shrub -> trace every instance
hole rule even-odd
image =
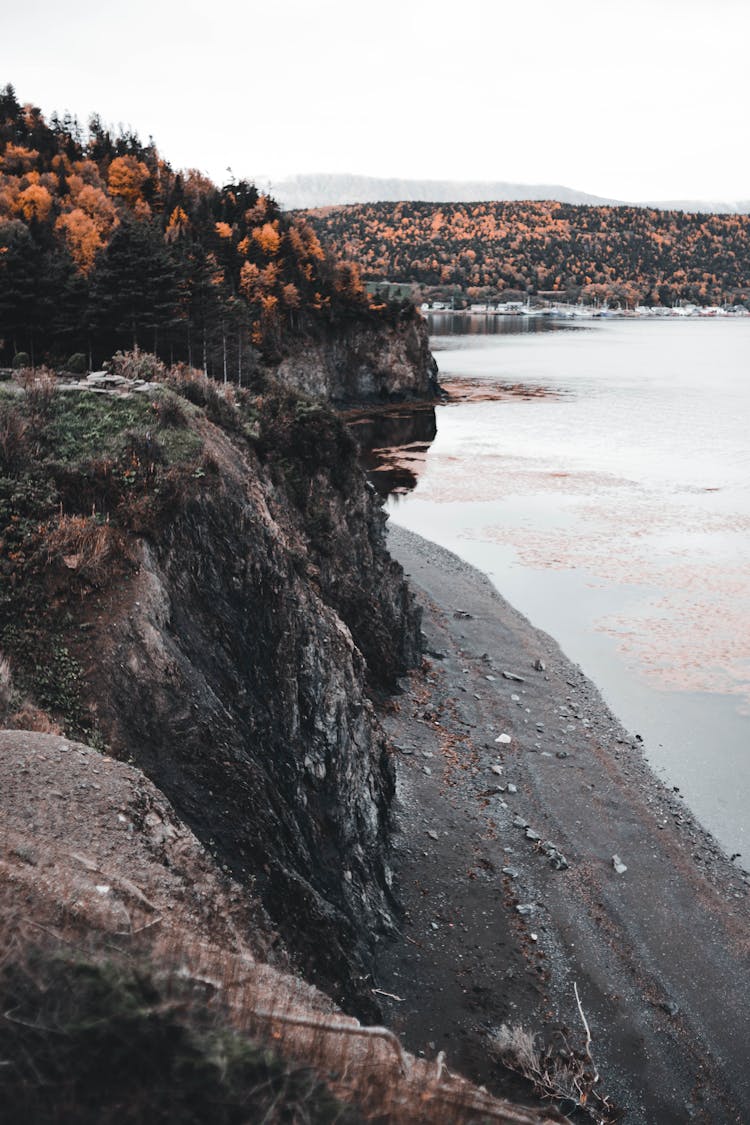
[[[235,405],[234,388],[230,386],[222,387],[202,372],[181,363],[170,368],[166,380],[171,389],[191,403],[203,408],[211,421],[225,429],[235,429],[239,424],[239,415]]]
[[[29,354],[25,352],[18,352],[13,356],[12,365],[13,369],[18,370],[29,366],[31,362]]]
[[[0,401],[0,471],[9,476],[15,475],[24,465],[29,454],[29,447],[27,435],[28,424],[16,404],[6,401]]]
[[[50,558],[59,559],[68,570],[91,586],[99,587],[105,585],[131,556],[124,535],[109,524],[100,522],[94,517],[73,516],[63,515],[47,538],[47,550]]]
[[[27,367],[20,369],[17,376],[18,381],[25,390],[25,400],[27,409],[33,420],[38,423],[48,418],[54,397],[57,391],[57,382],[54,372],[45,366],[34,369]]]
[[[157,419],[157,425],[161,428],[170,428],[174,429],[183,428],[187,425],[187,416],[177,396],[170,393],[162,393],[154,403],[154,407]]]
[[[71,374],[82,375],[86,373],[88,369],[88,362],[86,356],[82,353],[73,353],[68,359],[65,365],[65,370]]]
[[[156,380],[163,381],[166,375],[166,366],[154,355],[136,348],[131,351],[123,352],[117,351],[107,365],[111,374],[118,375],[130,380],[142,380],[148,382]]]

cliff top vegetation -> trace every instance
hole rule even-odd
[[[275,202],[244,180],[218,187],[197,170],[175,172],[150,140],[145,144],[131,131],[111,132],[95,114],[85,127],[68,115],[46,120],[37,106],[19,104],[12,86],[0,90],[0,363],[9,364],[17,353],[26,353],[32,365],[43,361],[57,365],[75,353],[94,367],[119,348],[142,347],[170,362],[182,361],[241,383],[258,360],[277,361],[289,339],[324,334],[343,319],[389,320],[396,311],[368,299],[355,266],[327,254],[305,218],[284,216]]]

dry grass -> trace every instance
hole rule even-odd
[[[25,392],[26,407],[32,418],[43,420],[48,416],[54,398],[57,392],[57,380],[55,374],[51,369],[42,366],[34,368],[21,368],[16,375],[16,379]]]
[[[578,1005],[587,1035],[584,1049],[574,1051],[566,1041],[562,1050],[539,1047],[536,1036],[519,1026],[503,1024],[490,1040],[490,1050],[501,1063],[530,1081],[540,1096],[560,1104],[568,1111],[577,1110],[599,1125],[611,1125],[620,1119],[611,1101],[597,1089],[599,1075],[591,1055],[589,1030],[579,1000]]]
[[[0,403],[0,470],[5,474],[13,476],[25,465],[29,454],[28,429],[28,422],[15,403],[4,401]]]
[[[65,568],[88,585],[97,588],[105,586],[132,556],[124,534],[108,522],[102,522],[94,516],[60,515],[56,525],[49,532],[46,539],[46,548],[49,559],[60,561]]]
[[[273,1122],[376,1122],[386,1125],[464,1125],[497,1122],[507,1125],[542,1125],[560,1118],[501,1102],[449,1070],[442,1053],[433,1062],[410,1057],[389,1029],[366,1027],[333,1009],[329,1000],[297,978],[256,961],[238,939],[233,948],[215,944],[178,924],[134,884],[95,866],[74,878],[60,874],[59,864],[45,883],[37,873],[45,862],[38,851],[8,837],[2,851],[14,859],[15,878],[8,879],[10,865],[0,863],[0,1011],[0,1055],[13,1061],[0,1072],[0,1098],[25,1098],[31,1107],[50,1093],[34,1083],[35,1072],[43,1083],[66,1081],[67,1111],[65,1117],[35,1116],[41,1122],[138,1122],[153,1096],[147,1066],[143,1081],[131,1080],[130,1103],[117,1114],[105,1100],[99,1104],[99,1118],[78,1114],[75,1102],[91,1069],[91,1051],[101,1074],[144,1065],[144,1034],[153,1037],[155,1023],[168,1017],[164,1036],[148,1040],[148,1052],[161,1052],[159,1099],[174,1077],[170,1043],[208,1044],[211,1066],[219,1054],[228,1059],[262,1054],[277,1077],[278,1098],[267,1115],[241,1119]],[[148,1120],[215,1122],[235,1119],[197,1114],[193,1117],[148,1115]],[[21,1062],[7,1048],[9,1033],[18,1034],[25,1024]],[[308,1112],[304,1098],[315,1096],[326,1111],[321,1117]],[[79,1041],[78,1031],[96,1021],[97,1035]],[[97,1008],[90,1009],[92,980],[96,985]],[[117,911],[106,904],[118,889]],[[137,1012],[132,1011],[133,990],[137,991]],[[111,894],[96,893],[101,886],[113,889]]]

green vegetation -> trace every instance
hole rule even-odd
[[[0,90],[0,363],[23,367],[48,362],[75,372],[101,363],[119,349],[146,348],[164,362],[184,361],[212,375],[246,385],[262,359],[274,362],[296,338],[325,333],[341,319],[389,320],[390,310],[372,306],[354,266],[328,256],[307,222],[281,213],[276,203],[245,181],[218,187],[197,171],[175,172],[151,144],[143,144],[133,132],[111,133],[93,116],[86,134],[75,119],[44,118],[37,106],[19,104],[12,86]]]
[[[131,573],[136,555],[131,533],[150,534],[174,517],[182,497],[204,477],[204,442],[190,418],[200,412],[172,389],[156,384],[149,393],[105,394],[88,391],[58,391],[54,379],[47,371],[20,371],[15,382],[0,389],[0,652],[10,659],[19,700],[28,699],[68,733],[92,740],[98,735],[81,700],[81,671],[70,629],[85,610],[86,597]]]
[[[335,1099],[314,1071],[289,1064],[267,1047],[257,1044],[209,1019],[187,983],[156,975],[146,964],[128,967],[76,953],[34,949],[6,959],[0,969],[0,1001],[5,1016],[0,1022],[0,1099],[5,1120],[40,1125],[122,1125],[142,1122],[189,1125],[241,1125],[251,1121],[300,1125],[356,1125],[359,1115]]]

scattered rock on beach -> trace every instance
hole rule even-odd
[[[628,869],[617,854],[612,856],[612,864],[615,871],[618,875],[624,874]]]
[[[511,736],[506,733],[501,733],[495,740],[495,742],[504,745],[509,745],[512,740]]]
[[[517,674],[504,670],[501,675],[506,679],[513,682],[524,683],[525,679]]]
[[[542,672],[546,671],[546,666],[544,662],[541,658],[537,658],[533,664],[533,668],[537,671]]]

